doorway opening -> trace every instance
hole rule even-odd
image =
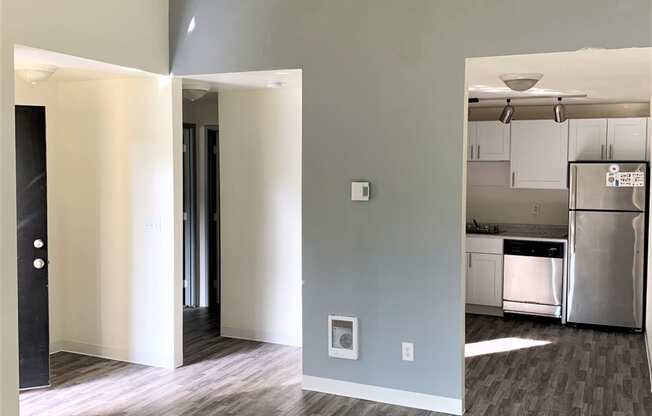
[[[18,254],[17,260],[20,399],[22,407],[30,408],[31,398],[52,393],[47,387],[65,378],[65,361],[84,360],[81,355],[161,367],[174,368],[173,334],[174,325],[170,301],[175,264],[174,255],[174,177],[172,156],[173,134],[170,112],[173,94],[170,78],[137,70],[16,44],[14,52],[16,179]]]
[[[195,154],[196,160],[197,249],[199,302],[196,307],[184,309],[184,364],[196,362],[214,353],[203,341],[219,336],[224,340],[240,339],[281,344],[297,347],[301,345],[301,70],[268,71],[183,77],[183,126],[194,125],[197,133]]]
[[[196,159],[196,124],[184,123],[183,128],[183,227],[184,240],[183,261],[184,266],[183,283],[183,298],[185,307],[199,307],[199,287],[197,265],[197,205],[196,186],[197,180]]]
[[[466,411],[473,413],[488,404],[483,387],[488,380],[500,379],[498,390],[506,393],[492,397],[491,402],[509,403],[506,414],[521,408],[525,404],[509,393],[521,382],[504,374],[527,375],[538,390],[528,397],[544,407],[528,409],[536,413],[548,409],[565,415],[577,411],[570,402],[559,396],[550,380],[572,380],[571,369],[581,366],[571,351],[583,344],[583,359],[598,360],[607,345],[605,334],[629,346],[627,352],[641,369],[648,366],[644,339],[645,321],[650,322],[650,308],[646,308],[646,284],[649,193],[645,182],[650,158],[650,79],[651,57],[649,47],[613,50],[582,50],[574,52],[475,58],[466,59],[466,79],[464,177],[465,252],[464,257]],[[638,185],[622,189],[629,207],[622,217],[630,218],[618,233],[617,223],[579,225],[573,203],[577,188],[577,166],[589,166],[591,171],[603,169],[595,177],[593,195],[616,191],[609,184],[610,169],[640,178]],[[569,398],[587,386],[597,385],[613,398],[620,394],[617,370],[606,379],[593,374],[582,380],[582,385],[564,384]],[[640,397],[652,397],[648,373],[633,382]],[[605,411],[618,412],[617,399]]]

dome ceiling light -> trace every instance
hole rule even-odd
[[[198,100],[204,97],[210,90],[210,86],[208,83],[193,81],[188,82],[184,81],[183,90],[183,98],[189,101],[193,102]]]
[[[51,65],[31,65],[27,66],[18,66],[16,69],[16,73],[20,78],[29,83],[35,85],[39,83],[47,81],[58,69],[58,67]]]
[[[515,91],[522,92],[529,90],[533,87],[540,81],[544,74],[538,73],[509,73],[500,75],[499,78],[504,82],[506,86]]]

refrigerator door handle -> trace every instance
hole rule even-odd
[[[574,210],[576,206],[577,192],[577,165],[571,165],[570,188],[571,191],[569,197],[570,198],[569,203],[569,208]]]
[[[569,225],[569,241],[571,249],[571,255],[574,255],[576,251],[576,212],[572,211],[570,212]]]

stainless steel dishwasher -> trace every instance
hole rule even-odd
[[[564,258],[564,244],[559,242],[520,240],[504,240],[504,277],[503,308],[504,312],[556,317],[560,318],[562,314],[562,294]]]

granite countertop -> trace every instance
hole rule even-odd
[[[467,235],[477,237],[498,238],[502,239],[506,238],[525,239],[532,239],[548,241],[560,241],[567,242],[568,230],[567,225],[544,225],[522,224],[498,224],[500,232],[497,234],[487,234],[467,232]]]

